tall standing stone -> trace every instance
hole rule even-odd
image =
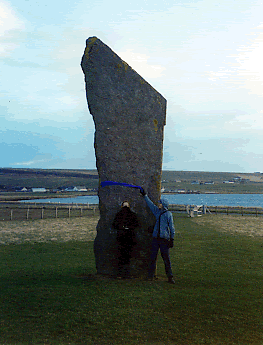
[[[166,116],[166,100],[135,71],[98,38],[92,37],[86,41],[86,46],[81,64],[85,77],[88,106],[95,124],[95,140],[94,144],[96,157],[96,163],[100,181],[109,181],[122,182],[142,186],[155,203],[160,199],[163,140],[163,132]],[[99,198],[100,219],[97,226],[97,234],[94,244],[94,251],[96,263],[97,273],[107,275],[114,275],[116,271],[116,233],[111,225],[116,214],[120,209],[121,203],[126,200],[130,203],[132,210],[138,215],[141,225],[136,231],[137,243],[131,263],[131,273],[135,276],[142,276],[146,274],[149,260],[151,236],[148,229],[150,225],[154,225],[154,219],[144,200],[137,189],[118,186],[108,186],[99,188],[98,194]]]

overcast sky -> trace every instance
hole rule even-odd
[[[163,170],[174,170],[248,172],[263,171],[263,16],[263,2],[255,0],[205,0],[201,1],[187,0],[134,0],[130,1],[104,0],[55,0],[20,0],[0,1],[0,61],[1,65],[0,90],[0,139],[1,167],[92,169],[96,167],[93,145],[94,137],[94,127],[92,118],[88,111],[85,93],[84,77],[80,65],[87,37],[97,36],[143,77],[167,99],[167,123],[165,130]]]

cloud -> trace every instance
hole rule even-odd
[[[257,113],[253,114],[240,115],[236,117],[227,123],[232,126],[236,132],[238,129],[242,129],[249,130],[249,129],[262,130],[263,128],[263,110],[262,110]]]
[[[0,34],[1,36],[11,30],[24,28],[24,24],[23,23],[16,15],[9,4],[6,2],[1,1],[0,4]]]
[[[45,118],[51,120],[66,121],[73,122],[83,117],[83,111],[86,111],[87,105],[82,71],[79,68],[79,75],[71,76],[66,73],[58,72],[54,70],[48,70],[44,68],[37,69],[35,68],[25,68],[21,70],[17,66],[11,67],[7,65],[3,73],[6,77],[5,82],[0,88],[3,100],[1,105],[7,107],[3,114],[7,113],[9,118],[20,120],[22,119],[29,120],[38,120]],[[16,84],[13,83],[13,78],[7,78],[12,74],[16,75]],[[8,95],[8,102],[2,95]]]
[[[158,78],[162,77],[162,73],[166,68],[160,65],[152,65],[148,63],[149,57],[149,56],[139,53],[134,53],[132,49],[128,49],[125,51],[116,53],[126,62],[138,73],[144,78]]]
[[[70,95],[63,95],[65,96],[57,97],[57,103],[61,104],[62,106],[66,106],[68,111],[69,106],[72,110],[73,109],[78,105],[79,105],[80,101],[78,97]],[[75,114],[74,115],[75,117]]]
[[[1,1],[0,4],[0,56],[6,56],[10,54],[15,48],[19,46],[20,45],[16,43],[16,38],[14,41],[12,38],[12,32],[15,30],[22,30],[26,27],[25,26],[22,20],[20,20],[8,2]]]
[[[250,90],[249,93],[262,96],[263,92],[263,67],[262,63],[263,41],[263,25],[260,25],[254,29],[247,35],[254,36],[247,45],[241,45],[236,49],[237,53],[225,57],[224,64],[216,70],[208,71],[207,74],[209,79],[214,82],[219,81],[227,82],[225,84],[234,84],[236,87],[243,88]]]
[[[164,143],[164,150],[163,169],[167,170],[218,171],[247,172],[262,171],[263,165],[263,157],[261,143],[258,143],[256,138],[234,138],[230,137],[212,138],[199,138],[187,139],[183,137],[170,140],[166,136]],[[255,152],[255,144],[259,146],[258,152]]]
[[[35,165],[40,163],[41,162],[46,162],[50,160],[44,159],[41,160],[35,160],[24,162],[20,162],[12,163],[12,165],[17,166],[35,166]]]
[[[262,63],[263,41],[263,25],[259,25],[256,29],[261,31],[252,41],[250,45],[246,46],[242,46],[238,49],[240,53],[235,56],[237,63],[237,75],[243,79],[244,83],[244,87],[250,90],[254,94],[263,95],[263,67]]]

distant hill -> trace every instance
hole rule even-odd
[[[229,181],[238,178],[247,179],[254,182],[263,182],[263,174],[257,173],[243,173],[221,172],[214,172],[192,171],[163,171],[162,175],[162,179],[175,180],[182,180],[187,181],[189,182],[198,180],[199,181],[211,181],[218,182]]]
[[[99,179],[97,170],[73,169],[34,169],[0,168],[0,190],[14,189],[23,187],[30,188],[42,187],[50,189],[70,187],[71,186],[84,186],[87,188],[97,188]],[[201,183],[212,182],[217,185],[221,185],[226,181],[242,181],[246,183],[246,185],[257,185],[254,189],[258,188],[262,183],[262,191],[263,189],[263,174],[259,173],[250,174],[244,173],[210,172],[188,171],[170,171],[164,170],[162,173],[162,183],[164,187],[175,188],[183,188],[192,189],[194,184]],[[206,190],[211,190],[216,188],[209,186],[205,186]],[[195,189],[199,189],[200,187],[195,187]]]
[[[98,184],[98,175],[97,170],[85,170],[55,169],[26,169],[4,168],[0,168],[0,188],[4,186],[11,188],[19,187],[34,188],[34,187],[55,188],[73,186],[88,186],[91,188],[96,188]]]
[[[178,191],[208,193],[233,193],[237,194],[250,193],[263,193],[263,174],[259,173],[242,173],[220,172],[210,172],[188,171],[163,171],[162,176],[162,186],[164,191],[173,193]]]

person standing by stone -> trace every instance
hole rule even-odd
[[[118,271],[117,276],[123,278],[130,278],[130,260],[132,255],[133,247],[135,246],[136,242],[135,228],[139,227],[139,222],[137,217],[135,213],[131,211],[129,203],[126,201],[121,204],[121,209],[116,215],[113,222],[112,227],[117,230],[117,238],[116,236],[117,244],[117,249],[118,253],[117,257],[118,263]]]
[[[156,222],[153,230],[152,239],[152,244],[150,260],[149,268],[148,273],[148,279],[153,280],[155,275],[156,267],[156,263],[159,250],[160,248],[161,255],[164,262],[166,274],[168,278],[168,283],[175,284],[172,271],[170,258],[169,249],[173,247],[175,231],[172,213],[168,210],[169,202],[165,199],[161,199],[157,207],[147,195],[143,188],[139,191],[143,196],[148,206],[156,218]]]

